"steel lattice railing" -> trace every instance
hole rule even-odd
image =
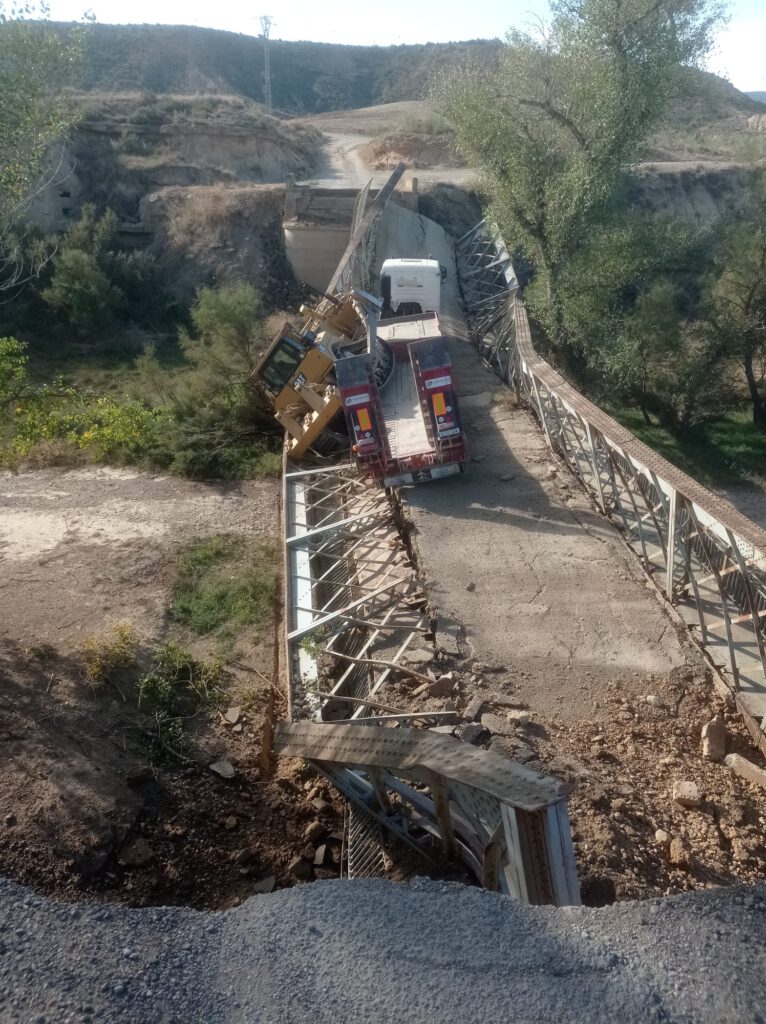
[[[736,510],[732,505],[667,462],[569,385],[533,348],[526,311],[520,297],[511,259],[498,230],[483,222],[460,239],[456,246],[462,291],[471,324],[472,339],[491,368],[514,389],[519,400],[533,410],[549,447],[563,458],[605,514],[616,523],[652,578],[656,579],[689,628],[696,632],[728,686],[754,737],[766,752],[763,724],[766,719],[766,532]]]

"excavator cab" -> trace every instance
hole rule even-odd
[[[273,396],[278,395],[287,385],[306,356],[307,348],[303,342],[294,337],[289,325],[285,326],[257,367],[256,374],[264,387]]]
[[[295,458],[301,457],[311,447],[315,446],[322,434],[342,409],[334,387],[334,358],[324,347],[316,343],[312,332],[302,334],[286,322],[256,367],[253,375],[271,396],[276,419],[289,435],[289,452]]]

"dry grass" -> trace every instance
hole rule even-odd
[[[105,682],[113,672],[130,667],[135,663],[140,643],[139,635],[131,623],[124,622],[114,625],[101,634],[90,635],[83,640],[80,646],[80,655],[83,665],[85,676],[92,685],[97,685]]]

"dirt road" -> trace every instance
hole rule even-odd
[[[323,188],[360,188],[370,179],[375,187],[381,187],[390,175],[391,169],[377,170],[370,169],[362,156],[362,150],[372,141],[369,135],[325,132],[327,141],[323,148],[322,162],[314,177],[300,183]],[[441,182],[464,186],[473,183],[476,178],[476,171],[465,168],[434,167],[430,168],[407,169],[399,187],[408,191],[413,176],[422,184]]]

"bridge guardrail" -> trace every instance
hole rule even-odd
[[[621,529],[627,541],[691,630],[699,630],[699,639],[721,673],[754,738],[766,754],[766,531],[739,512],[731,504],[673,466],[573,388],[533,348],[528,321],[509,253],[497,229],[483,221],[456,243],[461,288],[469,316],[473,340],[492,369],[515,390],[518,399],[533,410],[551,450],[561,455],[604,513]],[[719,659],[724,650],[728,666]]]

